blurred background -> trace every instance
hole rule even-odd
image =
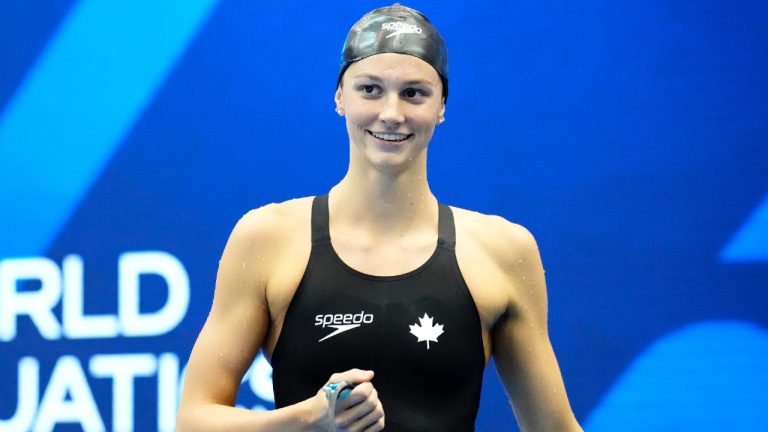
[[[445,203],[505,217],[528,228],[537,237],[548,279],[550,333],[575,414],[587,431],[768,431],[768,36],[768,4],[760,1],[657,1],[441,2],[421,0],[407,4],[425,13],[442,32],[450,53],[450,94],[445,119],[430,145],[429,178],[434,193]],[[231,228],[248,209],[297,197],[326,193],[346,171],[348,146],[344,122],[334,113],[333,95],[341,46],[348,29],[364,12],[385,4],[367,1],[277,2],[194,0],[113,2],[60,0],[44,2],[6,0],[0,3],[0,365],[0,430],[173,431],[178,394],[187,357],[210,308],[217,263]],[[515,419],[492,367],[488,367],[477,431],[515,431]],[[260,355],[245,378],[237,404],[253,410],[273,407],[269,363]]]

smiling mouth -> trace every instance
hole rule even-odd
[[[412,134],[393,133],[385,132],[373,132],[369,130],[367,132],[374,137],[381,140],[395,143],[404,141],[409,138]]]

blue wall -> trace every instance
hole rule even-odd
[[[537,238],[547,273],[550,298],[550,332],[575,413],[587,431],[747,431],[768,429],[768,208],[768,6],[759,1],[710,1],[688,2],[411,2],[441,28],[450,50],[451,95],[444,122],[431,142],[429,172],[432,189],[443,202],[505,217],[529,228]],[[245,211],[267,203],[326,192],[344,173],[347,161],[346,133],[332,103],[339,49],[349,27],[360,15],[380,3],[335,1],[308,3],[197,0],[106,2],[65,0],[53,2],[5,1],[0,8],[0,373],[0,430],[155,430],[172,428],[180,373],[210,305],[217,262],[231,227]],[[516,430],[515,421],[492,369],[488,369],[478,426],[479,431]],[[255,409],[270,408],[269,365],[260,357],[244,383],[238,404]]]

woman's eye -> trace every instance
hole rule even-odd
[[[420,96],[426,96],[425,92],[419,89],[409,88],[410,89],[406,89],[403,93],[407,98],[414,98]]]
[[[362,88],[363,92],[367,94],[374,94],[376,90],[376,86],[372,85],[363,85]]]

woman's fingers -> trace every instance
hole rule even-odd
[[[375,425],[380,424],[383,428],[384,420],[384,411],[381,402],[378,398],[378,393],[371,383],[366,382],[359,385],[343,400],[338,403],[336,411],[335,422],[337,430],[355,432],[362,431],[374,426],[372,430],[381,430],[376,428]]]
[[[332,374],[328,382],[335,383],[345,381],[356,385],[343,399],[338,399],[335,406],[334,421],[337,431],[350,432],[371,432],[383,430],[384,424],[384,410],[375,388],[371,382],[374,376],[374,371],[358,369],[351,369],[346,371]]]
[[[382,405],[379,400],[376,408],[365,415],[357,419],[345,428],[337,426],[337,430],[342,430],[350,432],[377,431],[384,429],[385,417]]]
[[[336,407],[337,414],[359,404],[363,403],[373,396],[377,400],[377,395],[378,396],[372,383],[368,382],[359,384],[343,399],[338,401]]]
[[[373,378],[374,374],[373,371],[357,369],[351,369],[345,372],[335,373],[330,377],[329,383],[345,381],[356,384],[369,381]]]

